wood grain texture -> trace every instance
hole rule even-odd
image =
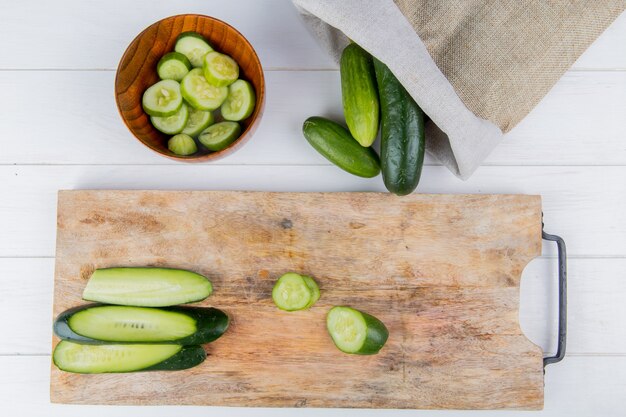
[[[51,397],[53,402],[115,404],[204,404],[209,405],[388,408],[494,408],[539,409],[543,404],[542,351],[522,334],[518,320],[519,284],[522,268],[541,252],[541,202],[538,196],[504,195],[414,195],[402,198],[376,193],[270,193],[234,192],[68,191],[59,194],[54,314],[81,303],[81,292],[92,270],[102,267],[152,265],[191,269],[208,276],[214,284],[215,294],[200,304],[224,309],[232,318],[232,326],[224,337],[206,347],[209,357],[203,365],[186,371],[111,375],[74,375],[51,368]],[[389,327],[391,338],[379,355],[364,357],[343,355],[333,345],[326,332],[324,316],[330,307],[339,304],[353,305],[377,316]],[[289,269],[310,274],[318,280],[323,298],[309,311],[290,313],[278,311],[269,297],[274,280]]]
[[[165,18],[151,25],[139,34],[130,44],[120,61],[115,78],[115,96],[119,112],[126,126],[137,139],[152,150],[171,159],[187,162],[200,162],[219,159],[232,153],[250,139],[262,116],[265,98],[265,85],[262,67],[259,59],[252,46],[241,33],[223,21],[207,16],[187,14]],[[158,61],[164,54],[173,50],[178,35],[189,30],[203,35],[214,49],[231,57],[239,64],[240,77],[248,81],[253,85],[256,95],[256,104],[253,113],[247,118],[241,121],[242,132],[238,139],[221,151],[205,153],[200,152],[191,156],[178,156],[167,148],[167,140],[171,137],[156,130],[141,105],[142,97],[145,90],[159,80],[156,70]]]

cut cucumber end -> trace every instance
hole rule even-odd
[[[186,127],[189,116],[188,106],[183,103],[179,110],[175,114],[171,116],[163,117],[151,116],[150,119],[153,126],[158,130],[163,133],[170,135],[174,135],[179,133]]]
[[[225,120],[236,121],[240,121],[245,119],[251,115],[255,107],[256,99],[254,89],[251,84],[247,81],[241,79],[236,81],[228,87],[229,91],[227,98],[221,107],[221,114]]]
[[[180,86],[181,93],[185,100],[195,108],[200,110],[211,111],[219,108],[226,99],[228,95],[228,87],[217,87],[208,83],[200,68],[195,68],[188,73],[183,79]]]
[[[174,50],[186,56],[194,68],[202,67],[203,63],[203,59],[205,55],[214,50],[203,36],[195,32],[182,32],[177,38]]]
[[[384,324],[376,318],[368,314],[352,308],[344,306],[336,306],[331,309],[327,316],[327,329],[336,347],[344,353],[368,355],[378,353],[387,341],[388,335],[388,331]]]
[[[220,87],[223,86],[227,86],[235,82],[239,77],[239,67],[236,61],[227,55],[214,51],[213,51],[206,54],[203,59],[203,72],[206,79],[212,85]]]
[[[145,112],[151,116],[164,117],[171,116],[177,113],[181,107],[183,103],[180,84],[173,80],[162,80],[148,88],[144,93],[142,99],[142,106]]]
[[[238,138],[241,132],[241,126],[236,122],[226,121],[211,125],[199,134],[198,139],[203,146],[212,151],[220,151],[226,148]]]
[[[214,117],[212,112],[208,111],[201,110],[195,109],[192,106],[189,110],[189,118],[184,128],[181,133],[186,134],[196,139],[200,133],[208,127],[214,123]]]
[[[168,149],[175,154],[181,156],[189,156],[195,154],[198,150],[197,146],[194,140],[191,136],[182,133],[174,136],[168,140]]]
[[[192,67],[190,62],[185,55],[177,52],[169,52],[160,59],[157,65],[157,73],[162,80],[169,79],[180,82],[191,69]]]
[[[304,309],[309,307],[313,296],[311,289],[303,277],[296,273],[286,273],[279,278],[273,288],[272,293],[272,298],[275,304],[279,309],[287,311],[295,311]]]
[[[316,303],[319,299],[321,295],[319,287],[316,282],[312,277],[304,275],[302,275],[302,277],[309,288],[311,292],[311,299],[308,304],[306,308],[309,308]]]

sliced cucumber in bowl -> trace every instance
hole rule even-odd
[[[175,51],[186,56],[190,62],[192,66],[197,68],[203,66],[203,59],[205,55],[214,50],[203,36],[195,32],[182,32],[177,38],[175,45]]]
[[[151,116],[150,119],[153,126],[158,130],[163,133],[170,135],[174,135],[180,133],[184,129],[187,124],[189,117],[189,113],[188,106],[184,102],[180,109],[174,115],[170,116],[163,117]]]
[[[241,132],[241,127],[237,122],[227,121],[223,121],[212,125],[199,134],[198,139],[203,146],[212,151],[220,151],[226,148],[238,138]]]
[[[227,55],[214,51],[212,51],[205,55],[203,59],[203,70],[206,80],[211,84],[217,86],[228,86],[237,80],[239,76],[239,67],[236,61]]]
[[[251,84],[247,81],[239,79],[228,87],[229,90],[227,98],[221,107],[221,114],[225,120],[234,121],[240,121],[245,119],[251,115],[255,107],[255,94],[254,89]]]
[[[179,83],[173,80],[162,80],[149,87],[144,93],[142,99],[142,105],[145,112],[150,116],[163,117],[171,116],[177,113],[183,104],[183,100],[181,92],[181,87]]]
[[[192,67],[190,62],[185,55],[177,52],[169,52],[160,59],[157,65],[157,73],[162,80],[169,79],[180,82],[191,69]]]
[[[182,80],[180,89],[181,93],[185,100],[195,108],[200,110],[211,111],[219,108],[226,99],[228,95],[228,87],[218,87],[208,83],[201,69],[195,68],[188,73]]]
[[[191,136],[193,138],[197,138],[200,133],[208,127],[213,124],[215,119],[212,112],[208,111],[201,110],[195,109],[192,106],[189,110],[189,118],[184,128],[181,133]]]

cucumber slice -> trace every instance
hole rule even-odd
[[[178,134],[169,139],[168,144],[168,149],[177,155],[184,156],[188,156],[193,154],[197,152],[197,146],[194,140],[191,136],[184,134]]]
[[[142,100],[142,105],[145,112],[151,116],[165,117],[174,115],[181,107],[183,103],[182,98],[180,84],[173,80],[162,80],[151,86],[144,92]]]
[[[156,308],[121,306],[92,304],[69,309],[59,315],[54,324],[54,333],[62,339],[88,344],[127,343],[146,343],[191,345],[209,343],[220,337],[228,329],[229,320],[228,316],[220,310],[212,308]]]
[[[251,115],[255,106],[255,93],[251,84],[244,80],[237,80],[227,88],[229,88],[228,97],[221,107],[221,114],[225,120],[238,121],[245,119]]]
[[[192,107],[189,111],[189,118],[186,125],[182,131],[182,133],[190,136],[195,138],[205,129],[214,123],[214,116],[210,111],[198,110]]]
[[[191,64],[185,55],[178,52],[169,52],[160,59],[157,65],[157,73],[161,79],[171,79],[180,82],[191,69]]]
[[[211,151],[219,151],[226,148],[238,138],[241,132],[241,127],[237,122],[225,121],[210,126],[202,132],[200,134],[198,138],[201,144]]]
[[[313,297],[312,291],[303,277],[296,273],[286,273],[279,278],[275,284],[272,291],[272,298],[275,304],[279,309],[287,311],[294,311],[308,308]]]
[[[171,135],[179,133],[183,130],[186,125],[189,118],[189,113],[187,105],[183,103],[181,107],[178,112],[171,116],[161,117],[151,116],[150,120],[154,127],[161,132],[166,134]]]
[[[181,93],[185,100],[195,108],[201,110],[206,110],[210,111],[219,108],[227,97],[228,91],[228,87],[217,87],[208,83],[203,74],[201,69],[196,68],[190,71],[183,79],[181,83]]]
[[[388,338],[388,331],[384,324],[376,318],[368,314],[352,308],[343,306],[336,306],[331,309],[327,316],[327,329],[334,343],[338,349],[346,353],[367,355],[372,354],[376,354],[384,345]]]
[[[319,287],[315,281],[314,279],[309,276],[302,275],[302,277],[309,288],[311,292],[311,299],[308,304],[306,308],[307,308],[311,307],[314,303],[318,301],[320,297],[320,291]]]
[[[228,86],[237,80],[239,76],[239,67],[236,61],[227,55],[213,51],[205,55],[203,59],[203,71],[207,81],[211,84],[217,86]]]
[[[211,282],[202,275],[189,271],[176,269],[140,267],[136,268],[130,267],[119,267],[117,268],[96,269],[90,278],[83,293],[84,300],[123,305],[151,307],[160,307],[192,302],[203,300],[211,294],[212,288]]]
[[[101,373],[117,373],[139,371],[168,370],[178,370],[187,369],[202,363],[206,357],[206,353],[201,346],[190,346],[154,344],[130,344],[90,345],[80,344],[68,341],[61,341],[56,347],[53,354],[53,362],[60,369],[67,372],[92,374]]]
[[[178,36],[174,47],[175,51],[182,54],[187,57],[193,67],[202,67],[203,63],[203,57],[209,52],[213,51],[213,49],[202,35],[195,32],[183,32]]]

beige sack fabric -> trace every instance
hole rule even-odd
[[[427,150],[462,178],[468,178],[509,130],[525,117],[585,50],[626,8],[626,0],[536,0],[532,1],[506,0],[490,1],[484,0],[444,1],[422,0],[293,0],[309,27],[337,60],[349,38],[386,63],[433,122],[427,128]]]

